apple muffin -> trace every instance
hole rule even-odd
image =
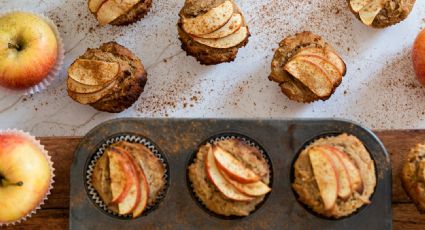
[[[401,175],[402,186],[408,195],[413,201],[418,209],[421,213],[425,213],[425,144],[418,144],[411,149],[407,156],[406,162],[404,164]]]
[[[293,166],[294,179],[292,185],[293,189],[296,193],[299,201],[303,203],[318,214],[330,218],[339,218],[347,216],[353,213],[362,206],[370,203],[370,197],[374,192],[376,184],[376,177],[374,161],[360,140],[351,135],[342,134],[338,136],[318,139],[304,149],[299,155]]]
[[[147,14],[150,9],[152,4],[152,0],[128,0],[124,1],[112,0],[88,0],[88,6],[91,13],[95,16],[101,26],[109,24],[117,26],[123,26],[131,24],[140,20]]]
[[[131,106],[139,97],[142,92],[147,81],[147,74],[140,59],[133,54],[126,48],[114,42],[108,42],[95,49],[89,49],[72,64],[68,70],[68,77],[67,81],[68,95],[74,100],[82,104],[88,104],[100,111],[115,113],[121,112]]]
[[[302,32],[286,38],[280,42],[279,47],[276,51],[271,66],[272,71],[268,79],[279,84],[282,91],[289,99],[299,102],[308,103],[320,100],[327,100],[341,83],[343,77],[346,73],[346,65],[342,59],[330,45],[324,41],[321,37],[310,32]]]
[[[157,203],[158,197],[164,192],[166,184],[165,174],[166,170],[162,161],[153,154],[146,146],[142,144],[120,141],[108,147],[103,154],[97,161],[93,170],[91,183],[97,193],[109,210],[116,214],[123,215],[130,215],[135,218],[143,214],[146,209],[153,206]]]
[[[177,25],[178,29],[179,38],[182,43],[182,48],[187,54],[196,58],[201,64],[210,65],[233,61],[236,57],[239,49],[247,44],[250,34],[242,12],[233,0],[186,0],[184,5],[179,14],[180,18]]]
[[[412,10],[416,0],[347,0],[350,9],[360,21],[366,25],[377,28],[384,28],[398,23],[406,19]]]
[[[212,144],[208,143],[200,147],[193,162],[188,168],[188,176],[195,194],[205,207],[212,212],[224,216],[247,216],[265,199],[265,195],[271,191],[270,185],[270,169],[267,161],[258,149],[247,144],[243,141],[238,139],[230,139],[216,142]]]

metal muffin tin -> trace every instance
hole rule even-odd
[[[70,229],[259,229],[392,229],[391,192],[391,168],[389,156],[381,142],[371,131],[351,122],[336,120],[238,120],[216,119],[118,119],[106,122],[96,127],[85,136],[76,150],[71,171],[70,208]],[[299,151],[312,140],[323,135],[333,135],[345,132],[354,135],[362,141],[375,162],[377,175],[377,187],[369,205],[349,217],[337,220],[326,219],[312,213],[298,202],[291,188],[291,176],[292,164]],[[186,176],[188,163],[193,154],[204,141],[220,134],[236,133],[250,138],[263,147],[270,158],[273,169],[273,182],[272,191],[264,204],[248,217],[233,219],[222,219],[203,210],[190,193]],[[145,137],[153,142],[161,150],[168,160],[170,179],[169,187],[164,199],[155,210],[142,217],[132,220],[123,220],[106,214],[94,205],[86,191],[84,176],[88,162],[101,144],[110,137],[121,133],[129,133]]]

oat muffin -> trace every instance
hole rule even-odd
[[[182,43],[182,48],[187,54],[196,58],[201,64],[210,65],[233,61],[236,57],[239,49],[247,44],[250,34],[244,17],[242,12],[233,0],[186,0],[184,5],[179,14],[180,18],[177,26],[178,30],[179,38]]]
[[[319,36],[310,32],[302,32],[288,37],[281,41],[272,61],[271,68],[270,80],[278,83],[283,93],[290,99],[299,102],[308,103],[320,100],[327,100],[341,83],[343,77],[346,73],[346,66],[344,62],[335,51],[332,46],[327,43]]]
[[[101,26],[108,24],[119,26],[123,26],[131,24],[138,21],[144,17],[148,13],[150,9],[152,4],[152,0],[131,0],[127,1],[107,0],[88,0],[88,6],[91,13],[95,16]]]
[[[266,194],[272,190],[269,188],[270,178],[270,169],[268,164],[258,149],[248,145],[241,140],[234,139],[220,141],[214,144],[207,144],[200,147],[195,159],[188,169],[188,175],[194,192],[199,199],[207,209],[214,213],[225,216],[248,216],[251,212],[255,210],[256,206],[264,200]],[[229,167],[234,170],[228,171],[228,165],[222,162],[231,162]],[[230,161],[226,161],[226,159],[233,159]]]
[[[123,215],[132,215],[133,218],[140,216],[149,206],[154,206],[157,202],[159,196],[164,192],[166,184],[165,174],[166,170],[161,160],[156,157],[148,148],[141,144],[122,141],[114,144],[106,149],[104,154],[98,159],[93,170],[92,179],[92,184],[101,199],[113,213]]]
[[[95,49],[89,49],[72,64],[68,70],[68,77],[67,81],[68,95],[74,100],[82,104],[88,104],[100,111],[115,113],[121,112],[131,106],[139,97],[142,92],[147,81],[147,74],[140,59],[133,54],[126,48],[115,42],[108,42]]]
[[[413,201],[418,209],[421,213],[425,213],[425,144],[418,144],[413,148],[411,149],[407,156],[406,162],[404,164],[401,175],[401,179],[403,187],[406,192]]]
[[[320,215],[331,218],[339,218],[347,216],[353,213],[362,206],[370,203],[370,198],[374,191],[376,184],[376,176],[374,163],[370,155],[360,140],[353,136],[344,134],[338,136],[318,139],[301,152],[294,164],[294,180],[292,186],[299,200]]]
[[[366,25],[376,28],[384,28],[398,23],[406,19],[411,12],[416,0],[347,0],[350,9],[360,21]]]

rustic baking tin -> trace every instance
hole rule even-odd
[[[71,171],[70,208],[70,229],[388,229],[392,229],[391,192],[391,169],[389,156],[382,144],[372,132],[356,124],[339,120],[242,120],[198,119],[119,119],[106,122],[91,130],[80,143],[76,150]],[[313,214],[301,205],[297,200],[291,188],[291,174],[292,164],[299,151],[310,141],[319,136],[340,133],[346,133],[355,135],[362,141],[371,154],[376,164],[377,180],[377,187],[369,205],[349,217],[338,220],[327,219]],[[214,136],[227,133],[236,133],[250,138],[263,147],[271,159],[273,168],[273,182],[272,191],[266,201],[258,210],[247,217],[235,219],[223,219],[208,213],[198,205],[189,191],[186,173],[189,160],[200,144]],[[168,160],[170,171],[170,184],[164,199],[155,210],[145,216],[132,220],[122,220],[106,214],[94,205],[86,191],[84,178],[86,165],[99,146],[109,137],[123,133],[129,133],[138,135],[148,138],[162,151]]]

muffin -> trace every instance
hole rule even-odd
[[[270,169],[266,160],[258,149],[247,144],[243,141],[238,139],[221,140],[213,144],[206,144],[200,147],[193,162],[188,168],[188,176],[191,183],[193,191],[205,207],[213,213],[224,216],[247,216],[256,209],[256,206],[264,200],[266,194],[271,191],[269,186],[270,180]]]
[[[100,25],[105,26],[103,25],[109,24],[117,26],[123,26],[131,24],[143,18],[148,12],[152,4],[152,0],[131,0],[127,1],[107,0],[89,0],[88,5],[90,12],[95,16],[98,21]]]
[[[109,210],[118,215],[130,215],[135,218],[143,214],[146,209],[153,206],[157,203],[158,198],[164,191],[166,184],[165,175],[166,169],[162,162],[143,144],[120,141],[108,147],[103,154],[97,161],[94,167],[91,180],[93,187]]]
[[[406,19],[412,10],[416,0],[347,0],[350,9],[360,21],[366,25],[377,28],[384,28],[398,23]]]
[[[310,32],[302,32],[286,38],[280,42],[279,47],[276,51],[271,66],[272,71],[268,79],[278,83],[283,93],[290,99],[299,102],[308,103],[320,100],[327,100],[341,83],[343,77],[346,73],[346,66],[344,62],[332,47],[324,41],[321,37]]]
[[[330,218],[341,218],[352,214],[361,207],[370,203],[370,198],[374,191],[376,184],[376,177],[374,161],[360,140],[353,136],[344,134],[338,136],[323,138],[316,140],[301,152],[295,162],[293,168],[294,178],[292,186],[297,195],[299,201],[307,206],[316,213],[322,216]]]
[[[68,70],[68,77],[67,81],[68,95],[74,100],[82,104],[87,104],[100,111],[115,113],[121,112],[131,106],[139,97],[142,92],[147,81],[147,74],[140,59],[133,54],[126,48],[114,42],[109,42],[96,49],[89,49],[72,64]]]
[[[0,222],[0,226],[18,223],[28,218],[33,214],[43,205],[52,188],[54,173],[53,165],[47,152],[41,144],[28,134],[20,131],[11,130],[0,131]]]
[[[250,34],[242,12],[233,0],[186,0],[184,5],[179,14],[180,18],[177,26],[178,30],[179,38],[182,43],[182,48],[187,54],[196,58],[201,64],[212,65],[227,62],[231,62],[235,59],[239,49],[247,44]]]
[[[53,78],[53,74],[60,65],[62,60],[61,39],[54,24],[49,19],[30,12],[11,12],[0,16],[0,44],[1,48],[0,57],[0,86],[14,90],[23,90],[39,85],[49,77]]]
[[[413,201],[418,209],[421,213],[425,213],[425,144],[418,144],[413,148],[411,149],[407,156],[406,162],[404,164],[401,175],[402,186],[406,192]]]

